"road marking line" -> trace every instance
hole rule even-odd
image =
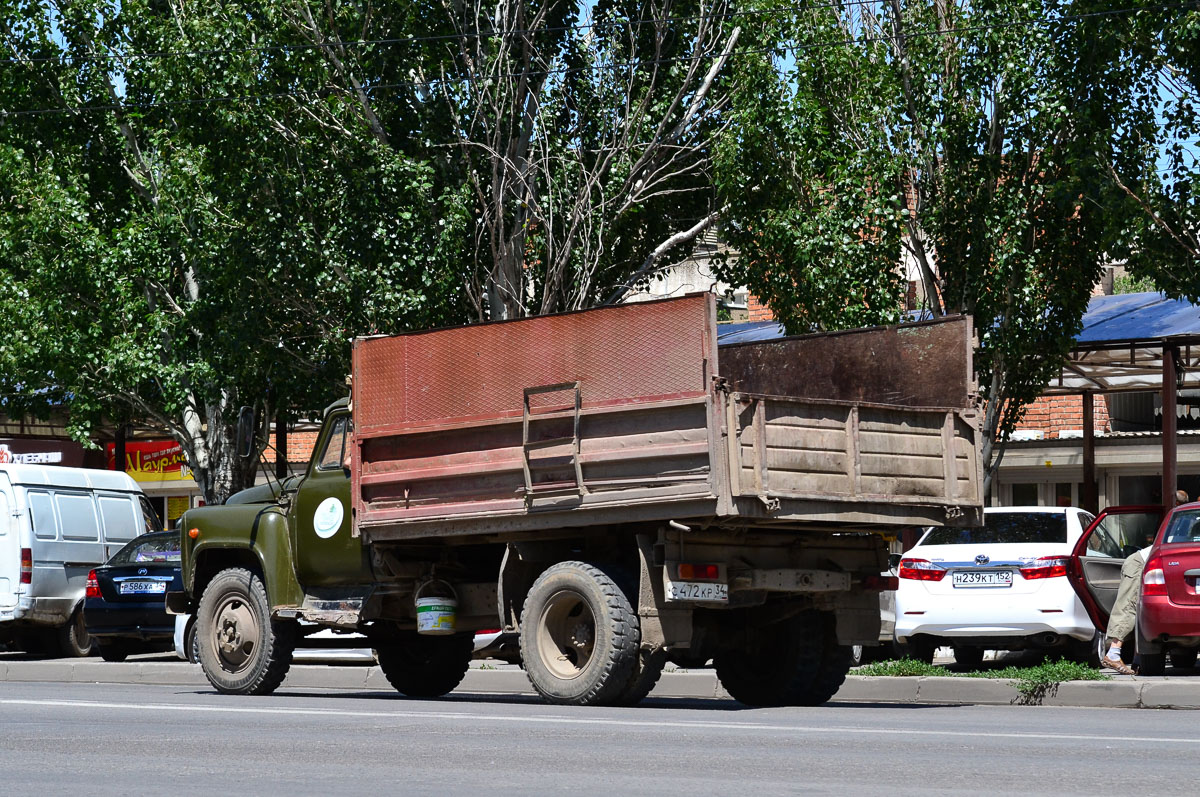
[[[482,722],[560,724],[657,728],[733,730],[862,735],[907,735],[988,738],[1036,739],[1054,741],[1075,741],[1200,744],[1200,738],[1150,737],[1080,734],[980,732],[902,728],[876,728],[803,726],[731,721],[678,721],[546,716],[508,716],[461,712],[376,711],[297,708],[251,708],[232,706],[216,706],[36,699],[0,699],[0,705],[85,708],[109,710],[166,711],[294,716],[316,716],[381,719],[456,720],[467,719]]]

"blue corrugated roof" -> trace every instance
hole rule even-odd
[[[782,337],[786,334],[781,324],[774,321],[747,322],[723,323],[718,325],[717,329],[718,345],[769,340]]]
[[[1182,299],[1168,299],[1162,293],[1151,292],[1094,297],[1083,319],[1083,329],[1076,339],[1077,343],[1088,343],[1114,341],[1140,341],[1182,335],[1200,335],[1200,307]]]

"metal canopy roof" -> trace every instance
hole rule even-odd
[[[1177,350],[1176,368],[1178,389],[1200,388],[1200,307],[1183,300],[1168,299],[1158,292],[1094,297],[1083,319],[1083,328],[1063,367],[1060,378],[1047,387],[1047,394],[1075,394],[1086,391],[1105,392],[1162,390],[1163,348],[1169,346]]]

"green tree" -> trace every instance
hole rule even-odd
[[[1103,39],[1104,46],[1096,49],[1096,57],[1125,111],[1126,120],[1104,153],[1108,173],[1117,190],[1110,212],[1117,221],[1109,245],[1112,256],[1124,262],[1132,278],[1150,282],[1170,296],[1200,303],[1200,203],[1196,192],[1200,182],[1200,11],[1193,4],[1170,9],[1171,13],[1156,12],[1155,5],[1147,2],[1145,12],[1130,17],[1123,26],[1103,28],[1095,22],[1089,24],[1091,36]]]
[[[0,310],[21,321],[24,337],[0,343],[0,386],[15,413],[63,400],[80,437],[101,418],[147,418],[170,430],[183,446],[207,500],[220,500],[247,478],[230,449],[232,420],[239,404],[257,404],[264,419],[281,410],[312,410],[343,390],[350,336],[578,308],[620,299],[628,288],[684,254],[721,212],[710,186],[711,136],[728,123],[721,77],[739,32],[726,7],[686,2],[503,2],[489,6],[391,0],[371,5],[275,0],[187,6],[158,0],[0,0],[0,221]]]
[[[73,432],[82,438],[100,418],[143,418],[162,425],[182,444],[206,501],[220,501],[247,481],[247,472],[232,452],[232,427],[240,404],[256,405],[265,420],[284,410],[312,410],[345,391],[350,339],[354,334],[397,331],[462,320],[459,285],[451,264],[465,225],[460,202],[435,192],[431,166],[375,136],[369,115],[328,59],[299,39],[281,16],[283,5],[229,2],[202,12],[153,0],[94,0],[46,5],[26,0],[0,1],[0,38],[7,61],[0,68],[0,309],[20,333],[0,339],[0,386],[9,413],[43,410],[49,400],[68,407]]]
[[[743,256],[727,266],[726,280],[745,282],[769,304],[791,332],[896,321],[910,280],[919,285],[922,308],[933,314],[971,313],[980,339],[976,365],[985,406],[984,464],[989,483],[1004,450],[991,444],[1010,433],[1027,404],[1053,379],[1075,336],[1114,235],[1113,186],[1104,160],[1130,117],[1115,79],[1133,80],[1104,52],[1109,28],[1124,30],[1122,17],[1083,17],[1087,10],[1059,0],[962,2],[887,0],[878,4],[814,5],[794,10],[769,2],[770,23],[754,31],[764,55],[744,61],[737,71],[733,126],[719,149],[717,179],[719,194],[731,205],[726,235]]]

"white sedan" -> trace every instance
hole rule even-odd
[[[1089,659],[1095,649],[1096,629],[1066,576],[1069,557],[1075,543],[1094,519],[1090,513],[1075,507],[999,507],[985,509],[984,526],[972,528],[931,527],[900,562],[896,601],[896,638],[914,657],[930,662],[937,647],[952,646],[957,663],[977,667],[985,650],[1050,649],[1078,659]]]

